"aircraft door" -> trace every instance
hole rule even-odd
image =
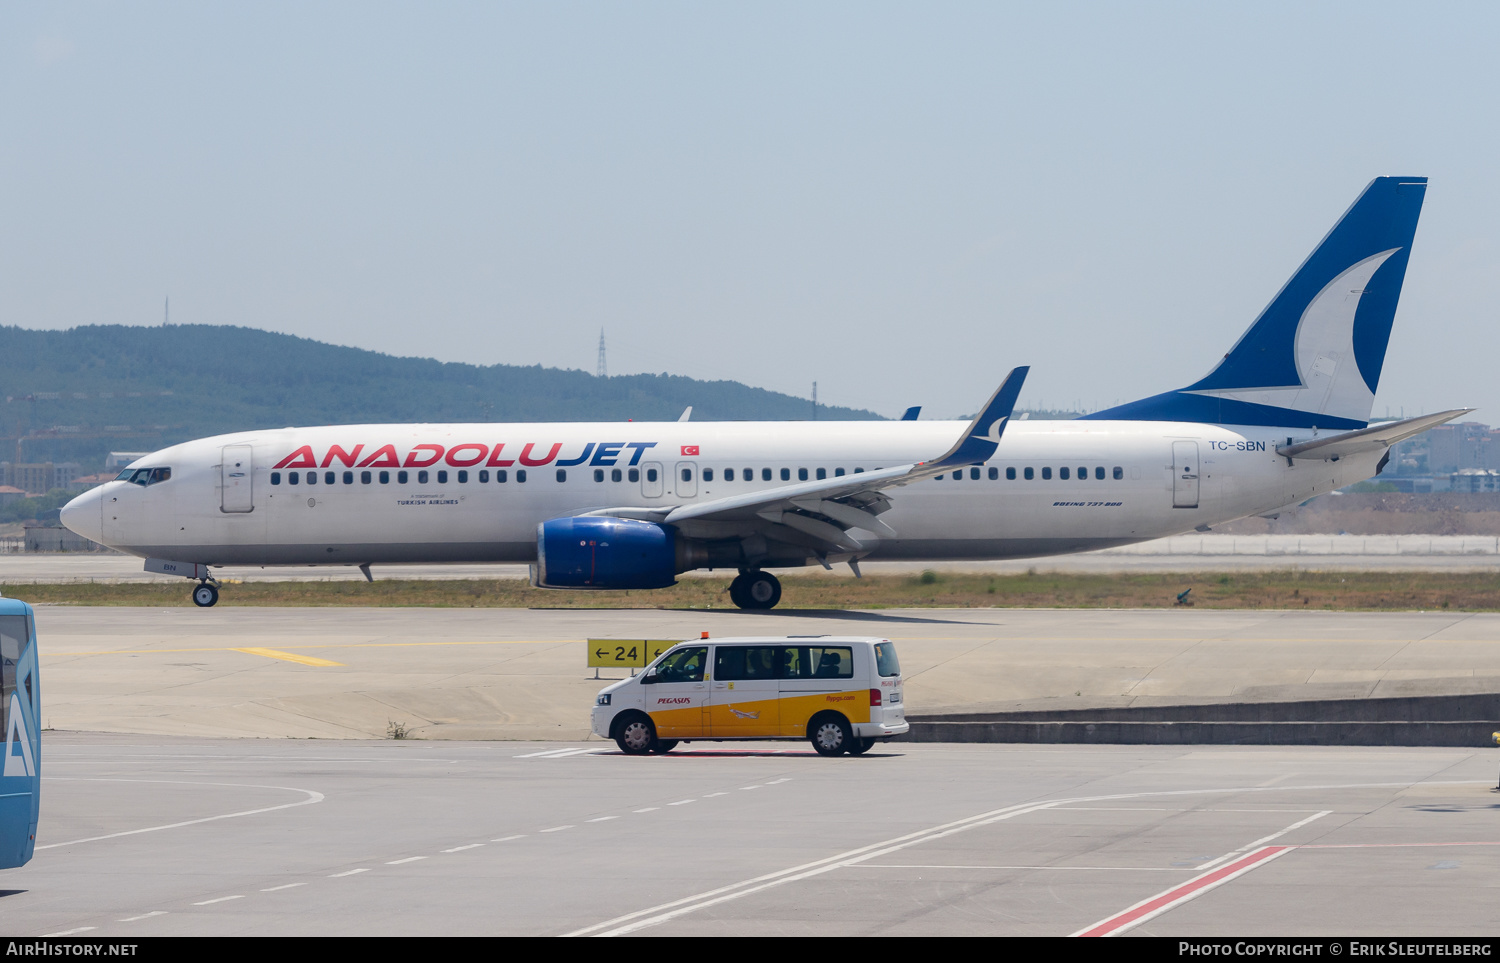
[[[1198,458],[1198,444],[1193,441],[1173,441],[1173,508],[1196,509],[1199,504],[1200,466]]]
[[[644,463],[641,467],[641,477],[642,493],[644,497],[652,498],[661,497],[664,492],[663,467],[660,463]]]
[[[221,462],[221,511],[228,513],[247,513],[253,511],[252,490],[253,473],[252,448],[248,445],[223,446]]]
[[[697,467],[695,462],[683,461],[676,464],[677,476],[674,480],[675,494],[680,497],[695,497],[697,487]]]

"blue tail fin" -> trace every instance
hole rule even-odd
[[[1362,428],[1367,425],[1382,367],[1426,186],[1426,177],[1381,177],[1370,184],[1214,370],[1191,386],[1085,416],[1091,419],[1175,421],[1295,427]]]

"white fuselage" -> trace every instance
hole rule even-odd
[[[67,526],[109,546],[140,556],[206,564],[350,564],[396,562],[522,562],[535,560],[537,525],[547,519],[624,506],[659,508],[774,488],[808,479],[920,462],[944,452],[967,427],[959,422],[913,422],[477,424],[332,426],[241,432],[172,446],[137,461],[134,466],[170,468],[170,479],[147,485],[115,480],[78,498],[63,513]],[[880,516],[896,537],[861,534],[862,557],[900,559],[999,559],[1075,552],[1155,538],[1285,506],[1371,476],[1381,453],[1337,460],[1288,462],[1275,447],[1316,435],[1306,429],[1240,428],[1190,423],[1081,421],[1011,421],[993,458],[979,467],[887,491],[893,507]]]

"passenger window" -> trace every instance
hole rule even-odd
[[[791,476],[790,475],[790,469],[786,468],[782,468],[780,471],[780,477],[782,481],[789,481]]]
[[[977,467],[971,467],[969,471],[970,480],[980,480],[980,469]]]
[[[771,481],[773,477],[771,468],[762,468],[762,481]]]
[[[354,482],[354,473],[351,471],[344,471],[342,480],[344,485],[352,485]]]
[[[834,473],[835,477],[843,477],[846,473],[844,468],[840,467],[835,469]]]
[[[798,477],[799,481],[804,481],[808,480],[808,470],[805,468],[798,468]]]
[[[372,483],[372,473],[367,470],[361,473],[361,484],[368,485]]]
[[[1085,466],[1080,466],[1077,471],[1077,476],[1079,480],[1088,480],[1088,468]]]
[[[711,468],[704,468],[702,474],[703,481],[708,482],[712,482],[714,479],[714,470]]]
[[[1065,466],[1059,469],[1059,478],[1062,480],[1068,480],[1070,477],[1069,468]],[[1046,477],[1047,470],[1044,468],[1044,477]]]
[[[379,483],[383,485],[390,483],[390,475],[388,471],[381,471],[378,476]]]
[[[1123,467],[1119,466],[1115,466],[1113,469],[1113,480],[1123,480],[1124,476]]]
[[[999,469],[996,467],[990,467],[988,470],[988,476],[989,480],[998,480],[999,476]]]
[[[306,472],[306,483],[309,485],[316,485],[318,482],[318,477],[317,472],[313,471]]]
[[[1029,466],[1024,468],[1024,480],[1034,480],[1034,469]]]
[[[775,678],[778,648],[770,646],[721,646],[716,649],[714,673],[712,677],[714,681],[728,681]]]
[[[1095,466],[1095,480],[1104,480],[1106,476],[1105,468],[1102,466]]]
[[[656,667],[656,678],[659,683],[682,682],[702,682],[707,658],[707,647],[692,647],[669,653]]]
[[[468,474],[467,470],[459,470],[456,474],[456,478],[457,482],[462,484],[468,482]]]
[[[446,484],[448,480],[448,474],[446,470],[439,470],[437,473],[437,482],[441,484]]]
[[[727,482],[731,482],[735,480],[735,469],[731,468],[726,468],[724,471],[724,480]]]
[[[857,474],[862,473],[866,470],[861,467],[856,467],[853,472]]]
[[[556,469],[556,481],[560,483],[566,482],[567,477],[567,473],[565,469]]]
[[[278,472],[272,472],[270,478],[271,484],[278,487],[281,483],[281,474]]]
[[[751,468],[744,468],[742,471],[742,479],[747,482],[754,482],[754,470]]]
[[[640,474],[639,470],[635,468],[630,468],[628,472],[627,480],[634,483],[639,481]]]
[[[427,484],[429,479],[429,474],[426,470],[422,470],[417,473],[417,480],[418,484]]]
[[[1043,467],[1041,471],[1042,478],[1045,480],[1050,480],[1052,476],[1052,471],[1051,467]]]
[[[398,483],[403,485],[408,483],[409,473],[403,470],[398,472],[397,477]]]
[[[527,480],[527,474],[526,470],[522,469],[516,471],[516,479],[517,483],[525,483]]]
[[[807,665],[813,670],[812,677],[821,679],[832,678],[852,678],[852,649],[847,647],[809,647]]]
[[[324,473],[324,483],[331,485],[336,483],[336,473],[332,471],[328,471]]]
[[[1005,474],[1007,480],[1016,480],[1017,476],[1015,467],[1007,467]]]
[[[504,469],[495,471],[495,481],[497,484],[506,483],[508,480],[508,472]]]
[[[299,473],[294,471],[288,474],[288,484],[294,486],[299,483]]]
[[[479,470],[477,481],[482,484],[490,482],[490,475],[488,470]]]
[[[826,469],[821,467],[816,470],[816,478],[819,480],[825,480],[827,477]]]
[[[605,474],[603,469],[594,469],[593,474],[594,481],[601,484],[604,480]]]

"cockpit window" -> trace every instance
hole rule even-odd
[[[169,480],[173,471],[168,467],[159,467],[157,468],[149,468],[127,469],[118,476],[116,480],[128,481],[138,485],[145,486]]]

